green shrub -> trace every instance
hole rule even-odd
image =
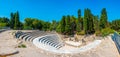
[[[77,32],[77,35],[85,35],[85,32],[83,31],[79,32]]]
[[[0,23],[0,27],[6,27],[7,25],[7,23]]]
[[[32,30],[32,27],[28,26],[24,26],[24,28],[22,29],[27,30]]]
[[[24,44],[22,44],[17,47],[21,48],[26,48],[26,45]]]
[[[120,31],[117,31],[118,34],[120,34]]]
[[[112,33],[114,33],[114,30],[113,30],[109,28],[106,28],[101,30],[102,36],[106,36]]]
[[[101,31],[96,31],[95,34],[97,36],[101,36],[101,34],[102,36]]]

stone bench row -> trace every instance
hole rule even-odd
[[[57,49],[61,48],[61,47],[65,45],[60,41],[59,37],[56,36],[58,35],[47,35],[49,36],[44,36],[40,38],[38,42],[43,44],[51,46]],[[33,34],[33,35],[40,34],[45,34],[43,33],[37,32],[33,33],[35,32],[31,33],[33,32],[28,33],[24,33],[24,32],[19,31],[15,33],[15,38],[20,39],[26,41],[28,41],[32,42],[36,37],[37,39],[37,37],[30,35]]]
[[[120,54],[120,35],[116,33],[115,32],[113,36],[112,34],[112,38],[116,45],[118,49],[118,50]]]
[[[15,38],[24,40],[25,41],[31,41],[32,42],[35,37],[32,36],[23,32],[21,32],[19,31],[15,33]]]
[[[6,31],[6,29],[0,29],[0,33]]]
[[[44,32],[39,31],[37,32],[28,32],[26,33],[34,37],[37,37],[42,36],[47,34]]]
[[[47,37],[43,37],[39,39],[39,42],[45,44],[56,48],[57,49],[61,48],[61,47],[65,45],[63,43],[58,40],[60,39],[56,39],[51,36],[45,36]]]

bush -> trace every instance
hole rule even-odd
[[[32,30],[32,27],[28,26],[24,26],[24,28],[22,29],[27,30]]]
[[[77,32],[77,35],[85,35],[85,32],[83,31],[79,32]]]
[[[101,31],[96,31],[95,34],[97,36],[101,36],[101,34],[102,36]]]
[[[0,23],[0,27],[6,27],[7,25],[7,23]]]
[[[114,29],[113,31],[111,28],[106,28],[101,30],[102,36],[106,36],[112,33],[114,33]]]
[[[117,31],[118,34],[120,34],[120,31]]]

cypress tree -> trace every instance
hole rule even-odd
[[[84,21],[83,19],[84,23],[83,21],[84,25],[83,23],[84,27],[85,34],[87,34],[88,26],[88,24],[87,19],[88,21],[87,13],[87,9],[85,9],[84,12]]]
[[[15,14],[11,13],[10,18],[10,28],[12,28],[13,30],[15,21],[14,15]]]
[[[65,20],[66,23],[65,28],[65,33],[68,35],[72,34],[71,33],[71,29],[72,29],[70,25],[70,17],[69,14]]]
[[[90,10],[90,8],[89,10],[88,8],[84,10],[84,28],[85,34],[91,34],[95,32],[94,29],[93,16]]]
[[[20,27],[19,15],[19,14],[18,10],[14,15],[15,16],[15,20],[14,29],[19,29]]]
[[[107,27],[108,25],[107,19],[107,15],[106,8],[103,8],[101,12],[100,23],[100,28],[102,29]]]
[[[76,21],[77,26],[76,27],[76,31],[79,32],[83,30],[83,21],[81,17],[81,10],[79,8],[78,13],[78,19]]]
[[[99,31],[100,30],[99,23],[99,17],[98,16],[94,16],[94,27],[95,31]]]
[[[65,23],[66,16],[63,16],[61,22],[60,23],[60,27],[61,33],[65,34],[63,33],[65,33],[65,29],[66,21]]]
[[[76,31],[76,18],[73,16],[72,15],[70,19],[71,27],[71,34],[74,34],[74,31]]]

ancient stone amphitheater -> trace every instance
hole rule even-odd
[[[65,42],[63,40],[62,41],[60,37],[58,37],[58,35],[54,33],[46,33],[43,31],[28,32],[24,32],[18,31],[15,33],[15,38],[18,39],[31,42],[36,46],[39,48],[44,49],[44,50],[56,53],[77,53],[89,50],[89,49],[93,48],[101,43],[101,41],[99,40],[97,40],[92,43],[82,47],[78,48],[70,46],[65,45]]]
[[[3,55],[1,56],[8,54],[6,55],[10,54],[14,54],[9,56],[12,57],[119,57],[119,54],[115,45],[111,38],[111,36],[106,37],[106,38],[101,40],[97,39],[93,40],[95,41],[90,42],[83,46],[77,47],[69,45],[66,44],[68,43],[73,44],[77,44],[73,41],[72,43],[72,41],[68,42],[67,40],[67,42],[62,39],[61,41],[61,37],[57,37],[59,36],[55,33],[53,32],[48,32],[33,30],[9,30],[2,32],[1,30],[0,35],[0,56]],[[20,47],[18,47],[22,45],[23,43],[26,47],[27,48]],[[15,54],[13,53],[16,53],[16,51],[19,53]]]
[[[15,33],[15,38],[24,40],[25,41],[29,41],[34,43],[37,38],[39,40],[35,42],[38,42],[36,43],[43,44],[52,48],[57,49],[61,48],[63,45],[64,47],[64,45],[61,40],[57,35],[52,33],[48,35],[46,35],[48,34],[42,31],[36,32],[28,32],[26,33],[24,32],[19,31]]]

